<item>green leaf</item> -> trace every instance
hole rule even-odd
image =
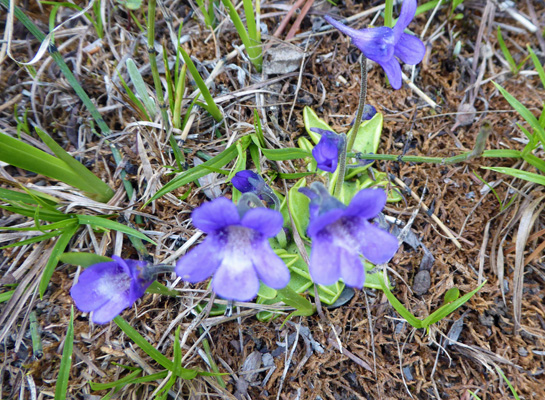
[[[66,162],[32,146],[0,132],[0,160],[17,167],[40,174],[65,183],[81,190],[101,201],[105,199],[104,194],[104,185],[110,192],[111,190],[106,184],[99,180],[102,194],[97,194],[95,184],[98,178],[80,164],[81,168],[86,170],[85,176],[80,175],[81,171],[76,172]],[[93,183],[89,183],[89,177],[92,174],[94,178]],[[78,161],[72,160],[76,163]]]
[[[262,282],[260,282],[260,287],[258,292],[258,296],[263,299],[270,300],[274,299],[277,295],[277,290],[271,288],[266,285]]]
[[[384,293],[388,299],[393,308],[413,327],[418,329],[423,327],[421,320],[417,318],[408,310],[404,306],[393,294],[383,279],[381,282],[382,287],[381,288]]]
[[[535,131],[539,138],[541,143],[545,145],[545,130],[540,124],[536,117],[521,103],[501,86],[493,81],[496,88],[501,92],[504,97],[509,103],[530,125]]]
[[[234,159],[238,154],[237,147],[235,143],[218,155],[202,164],[182,173],[164,186],[149,200],[144,204],[146,205],[160,197],[180,187],[198,179],[208,174],[208,167],[216,168],[220,168],[224,166]],[[248,146],[251,139],[248,136],[238,139],[244,149]]]
[[[145,235],[138,231],[134,229],[120,223],[102,217],[87,215],[82,215],[78,214],[77,218],[80,224],[89,225],[95,226],[110,230],[119,231],[138,238],[149,242],[155,245],[157,244]]]
[[[282,161],[287,160],[300,159],[308,157],[312,157],[312,154],[308,151],[297,148],[270,149],[261,149],[264,156],[268,159],[272,161]]]
[[[444,305],[430,315],[422,321],[422,327],[426,328],[435,323],[441,320],[453,312],[465,303],[476,293],[483,287],[486,282],[485,281],[474,290],[459,298],[455,300],[450,303]]]
[[[58,375],[55,386],[55,393],[54,400],[62,400],[66,399],[68,385],[72,360],[74,333],[73,321],[74,317],[73,305],[71,308],[69,324],[64,342],[63,351]]]
[[[316,114],[310,107],[306,106],[303,111],[303,116],[305,128],[308,134],[316,145],[320,141],[321,135],[310,130],[312,128],[318,128],[330,131],[335,132],[325,121],[319,118]]]
[[[89,382],[90,386],[93,391],[107,390],[112,388],[123,387],[129,384],[134,383],[135,379],[142,373],[142,369],[138,368],[130,373],[124,377],[115,381],[106,383],[96,383],[91,381]],[[162,375],[166,376],[167,372],[166,371],[153,375]]]
[[[60,236],[57,240],[54,246],[48,261],[44,269],[39,285],[39,290],[40,298],[43,298],[43,294],[44,295],[55,268],[59,262],[60,258],[64,252],[70,241],[80,226],[74,222],[72,226],[65,228]]]
[[[537,174],[512,168],[504,167],[481,167],[482,169],[486,169],[491,170],[509,175],[518,178],[535,183],[542,185],[545,185],[545,176]]]
[[[305,178],[301,178],[289,191],[288,200],[288,206],[295,225],[301,237],[305,239],[309,240],[306,234],[306,230],[308,226],[309,218],[309,205],[310,201],[308,197],[298,191],[299,188],[307,186]]]
[[[222,0],[223,3],[228,10],[231,19],[245,47],[249,57],[258,72],[261,72],[262,64],[262,51],[259,38],[256,30],[255,36],[251,37],[248,32],[244,26],[240,17],[237,12],[235,7],[230,0]]]
[[[15,291],[16,290],[11,290],[0,294],[0,303],[2,303],[10,300]]]
[[[66,164],[81,181],[80,188],[85,191],[91,194],[91,197],[101,202],[108,202],[113,197],[114,192],[110,187],[74,158],[53,140],[47,133],[36,127],[36,132],[42,140],[60,160]],[[89,187],[86,191],[85,187]]]
[[[223,116],[221,112],[215,103],[211,94],[205,82],[200,75],[196,67],[190,57],[184,49],[180,46],[178,48],[183,58],[186,65],[208,106],[207,110],[217,122],[222,122]]]
[[[545,160],[542,159],[534,155],[535,154],[527,153],[523,158],[525,161],[539,170],[543,173],[545,173]]]
[[[98,255],[94,253],[76,252],[68,252],[62,254],[59,258],[60,261],[67,264],[78,265],[86,268],[92,265],[104,262],[109,262],[114,261],[110,258],[105,256]]]
[[[144,81],[136,65],[132,59],[128,58],[126,62],[128,72],[135,89],[148,113],[152,121],[157,114],[157,108],[154,100],[148,95],[148,91],[147,86]]]
[[[170,371],[174,371],[174,367],[173,362],[166,357],[156,349],[138,332],[128,323],[121,317],[117,315],[113,320],[126,335],[139,347],[149,356],[159,364]]]
[[[72,215],[66,215],[59,211],[42,210],[39,211],[39,219],[42,221],[53,222],[57,222],[69,219]],[[4,206],[0,206],[1,208],[14,213],[34,218],[37,213],[38,207],[29,208],[28,207]]]
[[[497,35],[498,43],[502,52],[508,63],[513,74],[517,74],[518,72],[517,64],[513,58],[509,50],[506,45],[501,32],[500,26],[498,26],[497,29]]]
[[[376,113],[373,118],[362,123],[359,128],[354,144],[353,149],[354,152],[360,152],[364,154],[376,153],[378,149],[382,132],[383,124],[383,117],[381,113]]]
[[[452,303],[453,301],[457,300],[460,296],[460,292],[458,288],[454,287],[453,287],[446,292],[444,296],[444,304]]]
[[[541,81],[541,82],[544,88],[545,86],[545,71],[540,61],[531,47],[528,45],[527,47],[536,70],[537,71]]]
[[[147,288],[146,293],[158,294],[166,296],[174,297],[178,297],[179,293],[175,290],[174,289],[170,289],[163,284],[159,282],[155,281]]]

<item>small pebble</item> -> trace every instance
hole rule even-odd
[[[413,285],[413,290],[417,295],[421,295],[425,294],[428,290],[430,288],[431,284],[430,272],[427,270],[420,270],[415,277]]]
[[[521,357],[525,357],[528,356],[529,352],[525,348],[521,347],[519,347],[517,351],[518,351],[518,353]]]

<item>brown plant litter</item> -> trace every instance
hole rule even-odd
[[[421,246],[403,245],[389,265],[397,298],[420,319],[441,306],[445,292],[455,286],[465,294],[487,279],[486,285],[465,305],[427,331],[413,329],[393,310],[380,290],[358,291],[343,307],[323,310],[323,316],[297,317],[282,326],[287,310],[277,320],[261,324],[254,316],[264,306],[248,303],[235,304],[230,315],[211,317],[194,307],[207,293],[205,284],[191,286],[165,274],[161,282],[175,285],[177,298],[149,294],[121,315],[158,350],[171,360],[176,326],[181,326],[183,367],[211,371],[202,340],[208,339],[211,359],[226,376],[180,380],[170,389],[169,398],[206,399],[472,399],[471,391],[484,400],[512,398],[510,390],[495,368],[500,367],[522,399],[545,400],[545,295],[543,187],[479,168],[483,166],[514,167],[536,172],[535,168],[512,159],[476,159],[461,164],[447,165],[375,162],[404,193],[404,201],[388,205],[385,213],[406,224],[413,214],[411,229]],[[113,131],[111,139],[124,154],[123,166],[137,193],[128,201],[108,145],[93,133],[97,127],[47,52],[35,66],[35,76],[7,57],[0,64],[0,131],[16,137],[15,106],[20,119],[26,111],[31,124],[41,127],[117,192],[108,205],[93,202],[65,185],[11,166],[0,166],[1,187],[25,186],[59,198],[65,211],[96,215],[119,215],[157,241],[158,247],[146,246],[155,262],[172,263],[202,238],[189,221],[191,211],[218,190],[229,198],[231,192],[221,174],[208,181],[206,188],[188,184],[142,208],[143,204],[172,178],[166,166],[176,165],[162,121],[146,121],[124,91],[117,72],[129,81],[124,62],[133,57],[149,87],[153,87],[145,41],[138,24],[145,25],[146,7],[130,13],[117,2],[102,2],[106,34],[101,41],[86,17],[72,20],[55,34],[56,46]],[[270,33],[262,35],[269,52],[285,46],[298,50],[297,70],[270,76],[257,75],[247,60],[236,32],[220,4],[218,29],[211,36],[193,2],[162,2],[173,18],[169,28],[159,7],[155,41],[166,46],[170,61],[176,57],[170,34],[182,25],[182,46],[190,53],[226,118],[222,126],[196,108],[186,131],[174,130],[176,137],[183,138],[188,162],[216,155],[239,138],[253,131],[253,110],[261,114],[269,147],[292,147],[304,133],[302,110],[307,104],[339,132],[346,132],[356,110],[360,81],[357,49],[339,32],[320,29],[321,15],[330,11],[358,27],[381,23],[382,2],[342,2],[335,8],[326,1],[261,2],[261,21]],[[473,149],[478,131],[486,119],[493,127],[485,149],[522,149],[527,141],[515,124],[523,122],[491,83],[496,81],[538,116],[544,103],[545,91],[529,60],[518,75],[512,75],[497,42],[496,31],[499,25],[517,64],[526,57],[528,43],[544,62],[545,2],[539,0],[511,3],[514,8],[503,10],[504,2],[468,0],[457,11],[463,18],[450,19],[451,2],[417,17],[410,28],[422,35],[428,51],[422,65],[403,69],[411,84],[393,92],[379,67],[370,63],[368,101],[386,117],[379,153],[449,157]],[[4,250],[0,256],[0,293],[15,289],[12,299],[0,304],[0,395],[2,399],[52,399],[72,303],[69,291],[80,268],[59,264],[43,299],[35,291],[53,243],[47,242]],[[109,391],[92,391],[89,382],[106,383],[125,377],[130,371],[122,366],[142,368],[144,376],[163,370],[114,325],[92,326],[87,315],[76,311],[74,351],[67,398],[94,400],[104,397]],[[126,235],[81,229],[70,245],[71,251],[138,257]],[[2,28],[12,29],[11,56],[18,62],[33,59],[39,45],[18,20],[9,28],[6,13],[2,8]],[[126,387],[112,399],[152,399],[168,378]],[[16,4],[45,32],[52,6],[33,2]],[[36,310],[44,356],[34,358],[29,328],[29,312]],[[261,160],[264,171],[302,172],[303,166],[299,161],[273,163]],[[0,209],[0,226],[32,227],[31,220]],[[1,231],[0,246],[29,238],[33,233]],[[411,290],[420,269],[428,271],[426,285]],[[185,114],[195,87],[189,78],[182,108]],[[76,11],[61,7],[55,25],[69,19]],[[23,140],[43,149],[36,137],[22,133]],[[280,192],[296,181],[272,181]]]

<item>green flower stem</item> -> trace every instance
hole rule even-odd
[[[347,139],[345,133],[338,134],[342,137],[341,145],[342,143],[342,148],[339,157],[339,162],[337,179],[335,183],[334,196],[339,198],[346,172],[347,152]]]
[[[356,118],[352,129],[348,134],[348,138],[343,141],[343,147],[339,157],[339,171],[334,192],[334,196],[338,198],[340,194],[346,171],[347,152],[351,151],[353,146],[360,126],[364,108],[367,91],[367,70],[366,66],[367,62],[367,58],[362,54],[360,59],[361,79],[359,103]]]
[[[391,161],[402,162],[431,163],[445,165],[469,161],[475,158],[481,157],[488,158],[522,158],[521,152],[516,150],[504,150],[500,149],[488,150],[484,150],[487,138],[491,132],[491,126],[488,122],[484,122],[478,134],[474,148],[470,151],[454,156],[445,158],[441,157],[411,156],[380,154],[347,153],[347,156],[355,158],[359,160],[372,160]]]
[[[366,99],[367,89],[367,58],[362,54],[360,61],[361,75],[360,93],[359,102],[356,118],[353,127],[348,135],[348,140],[347,151],[351,151],[355,141],[356,136],[360,126]]]
[[[169,136],[169,142],[173,150],[177,165],[179,170],[184,170],[185,158],[176,141],[172,133],[167,111],[167,105],[165,104],[162,87],[157,65],[156,52],[154,44],[155,36],[155,26],[156,4],[156,0],[149,0],[148,9],[148,52],[152,73],[153,79],[162,119],[165,126],[166,131]],[[164,68],[168,68],[167,64]]]

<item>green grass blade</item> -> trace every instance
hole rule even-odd
[[[246,19],[246,23],[248,35],[250,39],[254,42],[254,46],[260,46],[260,32],[256,24],[256,17],[254,14],[254,6],[252,0],[243,0],[243,4],[244,12]],[[257,11],[257,7],[259,7],[259,3],[256,1],[256,13]]]
[[[208,168],[220,168],[222,167],[237,157],[238,153],[236,143],[235,143],[216,156],[200,165],[182,173],[168,183],[155,194],[151,199],[147,201],[145,205],[158,198],[180,187],[198,179],[208,174],[209,172]],[[242,137],[239,141],[244,149],[249,145],[250,139],[249,137]]]
[[[120,316],[116,316],[113,320],[126,335],[139,347],[149,356],[159,364],[168,370],[173,371],[174,367],[173,362],[161,353],[151,345],[148,341]]]
[[[393,0],[386,0],[385,2],[384,17],[384,26],[387,27],[391,28],[394,26],[393,21]]]
[[[154,119],[157,113],[156,105],[153,99],[148,95],[147,86],[144,81],[136,65],[133,60],[129,58],[126,63],[128,72],[131,79],[134,85],[135,89],[151,118]]]
[[[83,266],[81,267],[86,268],[91,265],[103,262],[108,262],[113,261],[111,258],[103,256],[98,255],[93,253],[77,252],[69,252],[63,253],[60,257],[60,261],[67,264],[78,265]]]
[[[423,327],[426,328],[435,323],[441,320],[461,306],[465,303],[475,294],[483,287],[486,282],[485,280],[482,284],[472,291],[457,299],[441,307],[426,318],[422,322]]]
[[[190,57],[185,50],[181,47],[178,48],[186,65],[208,106],[208,110],[214,119],[218,122],[222,121],[223,117],[221,112],[215,103],[211,94],[206,84],[198,72],[196,67]]]
[[[50,222],[58,222],[67,219],[67,215],[60,212],[55,212],[44,210],[40,210],[40,220]],[[14,213],[34,218],[36,214],[36,209],[31,209],[23,207],[11,206],[0,206],[1,208]]]
[[[497,29],[497,35],[498,43],[502,52],[508,63],[513,74],[517,74],[518,70],[517,64],[513,58],[509,50],[506,45],[501,32],[500,26],[498,26]]]
[[[36,127],[36,132],[42,140],[60,160],[67,164],[68,166],[80,180],[82,184],[89,188],[87,192],[94,194],[97,201],[107,202],[114,196],[114,191],[105,183],[74,158],[53,140],[47,133]]]
[[[516,400],[520,400],[520,398],[518,395],[518,394],[515,389],[511,383],[507,378],[501,369],[501,368],[496,365],[495,366],[495,367],[497,371],[506,383],[510,389],[515,399]]]
[[[502,167],[480,167],[482,168],[491,170],[505,174],[521,179],[541,185],[545,185],[545,176],[534,173],[529,172],[520,170],[514,168]]]
[[[244,25],[233,4],[230,0],[222,0],[223,3],[228,10],[231,19],[245,47],[249,57],[251,61],[254,65],[259,73],[261,72],[262,62],[262,50],[260,46],[255,46],[250,37]]]
[[[540,124],[536,117],[521,103],[514,97],[502,87],[495,82],[493,82],[496,88],[501,92],[504,97],[509,103],[530,125],[535,131],[538,136],[541,143],[545,145],[545,130]]]
[[[70,241],[75,234],[79,227],[79,224],[75,223],[71,226],[66,228],[61,235],[57,240],[54,246],[48,261],[44,269],[40,282],[39,286],[39,290],[40,298],[42,298],[46,291],[50,280],[53,274],[54,270],[58,263],[62,254],[63,254]]]
[[[0,294],[0,303],[2,303],[10,300],[12,296],[15,292],[15,290],[11,290]]]
[[[312,157],[312,153],[302,149],[296,148],[271,149],[261,148],[261,150],[264,156],[268,159],[272,161],[280,161],[285,160],[300,159],[308,157]]]
[[[421,320],[417,318],[407,309],[404,306],[393,294],[388,287],[384,280],[380,280],[381,286],[382,286],[382,290],[388,299],[390,303],[399,314],[413,327],[418,329],[423,327]]]
[[[95,391],[106,390],[120,386],[122,387],[127,385],[133,383],[136,378],[142,373],[142,369],[139,368],[134,371],[130,373],[122,378],[112,382],[104,383],[97,383],[90,381],[89,383],[92,390]],[[166,375],[166,372],[161,373]]]
[[[54,400],[65,400],[66,398],[72,360],[74,333],[73,321],[74,317],[73,305],[70,314],[70,319],[65,339],[59,372],[56,383]]]
[[[5,134],[0,132],[0,160],[14,166],[40,174],[65,183],[88,193],[93,193],[95,187],[91,185],[77,173],[64,161],[40,150],[28,144],[13,138]],[[96,179],[98,178],[80,164],[84,169]],[[101,192],[103,193],[103,186],[101,186]],[[107,185],[99,180],[103,185]]]
[[[541,65],[540,61],[531,47],[528,44],[528,50],[535,67],[536,71],[537,71],[541,81],[541,82],[544,88],[545,86],[545,71],[542,64]]]
[[[79,215],[78,213],[77,218],[80,224],[90,225],[99,227],[104,228],[110,230],[119,231],[138,238],[149,242],[155,245],[157,244],[145,235],[138,231],[134,229],[122,224],[115,221],[109,220],[101,217],[88,215]]]

